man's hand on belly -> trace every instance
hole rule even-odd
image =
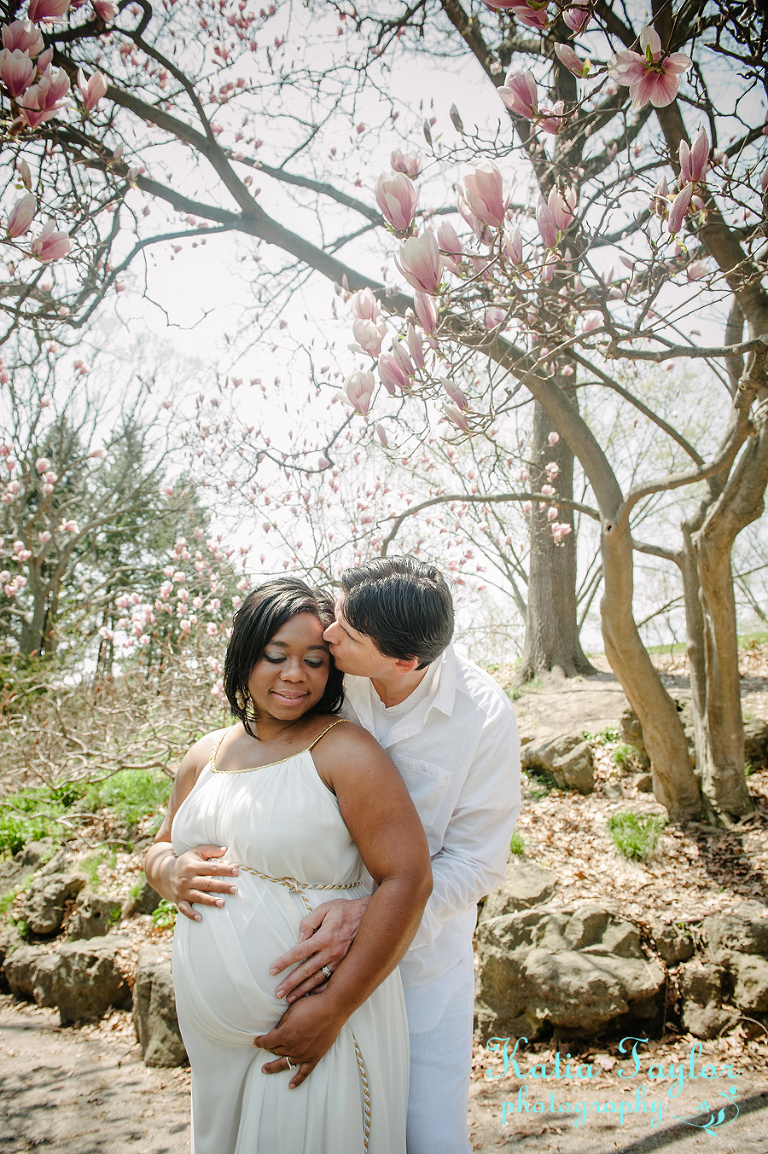
[[[275,1028],[264,1035],[256,1037],[253,1044],[277,1055],[276,1059],[264,1065],[262,1071],[269,1074],[279,1073],[291,1068],[290,1088],[295,1088],[303,1082],[334,1042],[346,1020],[346,1015],[340,1016],[337,1009],[329,999],[320,996],[302,999],[289,1007]]]
[[[289,1005],[309,993],[317,992],[324,987],[329,975],[322,973],[323,965],[333,971],[347,954],[356,935],[361,921],[370,901],[369,897],[355,899],[338,899],[322,904],[304,918],[300,925],[299,943],[275,961],[270,969],[273,974],[279,974],[289,966],[304,962],[282,980],[276,991],[277,997],[287,996]]]

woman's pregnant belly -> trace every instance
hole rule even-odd
[[[241,871],[237,895],[226,895],[223,908],[200,906],[202,920],[196,923],[183,916],[178,917],[174,938],[173,959],[174,986],[181,1019],[187,1018],[218,1040],[252,1044],[253,1037],[271,1030],[285,1011],[287,1004],[273,993],[284,975],[271,975],[270,965],[297,942],[300,922],[306,911],[302,900],[278,883],[268,882]]]

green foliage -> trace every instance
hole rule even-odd
[[[522,684],[516,685],[507,691],[512,701],[516,701],[523,697],[524,694],[530,691],[534,691],[542,688],[542,681],[539,679],[533,679]]]
[[[667,823],[667,819],[659,815],[639,815],[627,810],[613,815],[608,819],[607,826],[611,838],[618,852],[629,860],[636,861],[644,861],[651,856]]]
[[[524,852],[524,839],[521,833],[515,831],[512,836],[510,844],[510,852],[515,855],[522,855]]]
[[[28,814],[15,812],[8,799],[1,799],[0,804],[0,856],[13,856],[28,843],[48,836],[60,841],[64,833],[61,825],[56,824],[52,816],[32,813]],[[20,796],[15,794],[14,801]],[[39,791],[27,791],[30,793]]]
[[[0,917],[2,917],[9,911],[19,892],[19,887],[15,887],[8,892],[0,896]]]
[[[99,883],[98,871],[101,864],[106,860],[107,855],[103,850],[87,856],[79,861],[79,869],[84,873],[88,880],[90,888],[94,892],[98,891]]]
[[[747,760],[744,765],[744,772],[745,778],[749,778],[753,774],[756,772],[757,768],[753,765],[751,761]]]
[[[92,810],[105,808],[111,810],[130,824],[134,825],[143,818],[155,812],[158,807],[166,804],[170,795],[172,783],[165,775],[151,770],[122,770],[103,781],[90,785],[86,794],[86,802]]]
[[[532,801],[537,801],[548,795],[553,787],[553,783],[551,777],[544,771],[539,772],[535,767],[528,767],[523,772],[523,777],[527,779],[528,784],[527,795]]]
[[[630,744],[625,743],[621,743],[613,750],[613,760],[615,765],[620,768],[632,763],[637,752],[636,747]]]
[[[583,731],[585,740],[604,746],[608,744],[619,740],[620,734],[617,728],[607,725],[604,729],[596,733],[588,731]]]
[[[175,926],[177,914],[177,907],[172,903],[162,898],[160,902],[152,914],[152,920],[154,925],[159,928],[171,928]]]

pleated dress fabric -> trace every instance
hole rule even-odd
[[[267,1075],[260,1068],[274,1056],[253,1046],[253,1038],[274,1028],[287,1006],[273,994],[280,980],[268,970],[273,961],[297,942],[300,922],[309,909],[335,898],[357,898],[367,893],[362,862],[332,794],[319,777],[309,749],[283,761],[246,772],[218,772],[214,754],[173,820],[172,841],[177,855],[204,843],[228,846],[227,859],[241,866],[236,895],[226,895],[223,908],[204,906],[200,923],[178,917],[173,946],[173,974],[179,1022],[192,1071],[192,1154],[404,1154],[408,1082],[408,1032],[399,971],[392,973],[344,1025],[335,1043],[300,1087],[289,1091],[289,1071]]]

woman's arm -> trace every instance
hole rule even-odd
[[[343,1024],[402,959],[416,931],[432,887],[429,851],[421,822],[400,775],[382,748],[366,731],[350,724],[337,727],[312,751],[321,777],[336,794],[343,818],[377,887],[363,916],[352,947],[321,992],[294,1002],[274,1029],[255,1040],[255,1044],[283,1056],[263,1068],[270,1073],[286,1069],[285,1056],[302,1067],[290,1080],[291,1089],[301,1084],[334,1041]]]
[[[191,791],[214,749],[218,735],[213,733],[199,740],[184,757],[177,773],[165,817],[152,846],[148,849],[145,859],[145,874],[150,884],[161,896],[177,905],[180,912],[192,920],[201,921],[201,914],[193,908],[192,903],[222,906],[225,900],[218,895],[236,892],[236,887],[227,879],[237,875],[238,867],[214,860],[227,854],[227,847],[202,845],[177,857],[171,843],[171,833],[173,820],[182,803]]]

